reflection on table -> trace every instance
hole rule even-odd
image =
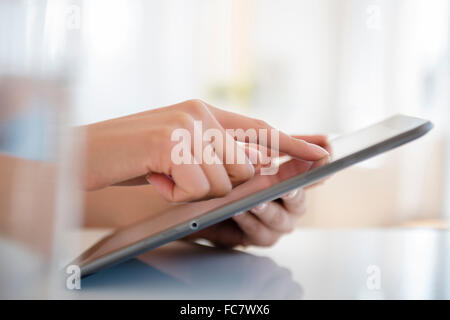
[[[211,247],[179,241],[168,244],[127,262],[99,272],[82,280],[82,289],[77,292],[68,292],[70,297],[86,299],[90,298],[209,299],[413,299],[450,299],[450,232],[446,230],[403,228],[399,229],[355,229],[351,230],[313,229],[298,230],[284,237],[274,247],[268,248],[249,247],[243,251],[235,250],[223,250]]]
[[[82,280],[82,292],[80,298],[107,298],[194,299],[198,298],[209,299],[299,299],[303,296],[301,286],[292,279],[292,274],[288,269],[280,267],[271,258],[258,256],[235,250],[224,250],[192,243],[177,241],[149,252],[136,258],[97,273]]]

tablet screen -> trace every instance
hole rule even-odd
[[[176,226],[183,222],[187,222],[241,199],[245,198],[257,192],[268,188],[283,181],[308,171],[313,163],[299,160],[290,160],[281,164],[277,174],[273,175],[256,175],[248,181],[236,187],[225,197],[185,204],[176,205],[168,210],[164,211],[157,215],[128,227],[116,231],[112,237],[106,238],[96,250],[90,250],[84,256],[87,262],[114,251],[128,246],[139,241]]]
[[[280,163],[278,172],[274,175],[256,175],[250,180],[236,187],[226,197],[186,204],[176,205],[172,208],[146,220],[116,231],[113,235],[108,237],[83,254],[80,263],[84,264],[119,250],[168,230],[172,230],[176,233],[177,227],[195,219],[199,219],[221,208],[228,207],[240,200],[261,194],[261,192],[277,185],[291,178],[297,177],[324,164],[316,161],[316,163],[293,159]],[[426,123],[425,120],[403,116],[395,116],[384,121],[353,133],[338,137],[330,141],[332,152],[331,164],[343,158],[414,129]]]

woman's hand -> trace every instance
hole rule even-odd
[[[263,203],[248,211],[241,214],[237,215],[232,218],[188,236],[186,239],[191,240],[202,238],[210,241],[218,246],[227,247],[233,247],[239,245],[243,245],[270,246],[276,243],[281,236],[294,230],[299,218],[306,212],[305,190],[301,188],[292,191],[279,199],[267,203]],[[319,145],[331,153],[331,148],[325,136],[321,135],[313,136],[293,136],[300,139]],[[319,182],[310,187],[323,183]]]
[[[207,228],[187,237],[188,241],[200,238],[208,240],[218,246],[225,247],[232,247],[240,245],[272,246],[284,234],[293,231],[298,220],[304,213],[306,208],[305,203],[305,193],[303,189],[298,189],[289,193],[275,201],[261,204],[251,210],[235,216],[233,218]]]
[[[204,161],[197,161],[195,151],[191,150],[190,158],[191,164],[176,164],[171,157],[173,148],[180,142],[171,140],[175,129],[185,129],[194,137],[194,121],[201,121],[203,130],[214,129],[227,138],[226,129],[235,129],[276,130],[264,122],[215,108],[202,101],[191,100],[179,104],[86,126],[87,138],[85,156],[84,185],[87,190],[94,190],[113,185],[138,185],[150,182],[160,195],[169,201],[176,202],[190,201],[224,196],[231,191],[232,187],[246,181],[252,177],[255,171],[243,148],[233,138],[224,140],[221,148],[212,148],[213,156],[218,158],[220,163],[208,164]],[[278,151],[303,160],[315,161],[328,156],[327,152],[316,145],[279,132]],[[229,163],[227,156],[227,150],[236,150]],[[269,138],[267,142],[261,143],[265,147],[276,146]],[[202,153],[212,142],[201,142]],[[236,161],[240,157],[245,158],[244,163]]]

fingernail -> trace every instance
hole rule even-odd
[[[294,190],[282,196],[281,198],[285,200],[290,200],[294,198],[298,193],[298,189]]]
[[[258,150],[254,148],[250,147],[248,149],[248,158],[253,165],[257,165],[259,161],[260,163],[262,158],[262,153]]]
[[[264,161],[261,161],[262,166],[265,167],[270,167],[272,164],[272,159],[269,157],[266,158],[262,160]]]
[[[329,152],[324,149],[316,144],[308,143],[309,147],[313,152],[317,153],[317,155],[322,156],[322,157],[329,156]]]
[[[247,211],[242,211],[235,213],[234,216],[238,216],[246,212]]]
[[[266,209],[267,205],[267,203],[263,202],[265,203],[262,203],[258,205],[250,210],[251,211],[254,213],[260,213]]]

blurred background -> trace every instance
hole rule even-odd
[[[352,131],[397,113],[427,118],[434,122],[435,129],[424,138],[400,149],[353,167],[336,175],[322,186],[307,192],[308,210],[298,227],[333,228],[376,227],[416,227],[447,228],[450,217],[450,22],[450,0],[190,0],[0,0],[0,152],[24,159],[18,163],[1,163],[0,206],[1,211],[0,238],[33,238],[32,247],[43,248],[50,259],[35,259],[26,246],[22,258],[8,253],[15,252],[17,243],[0,242],[1,253],[31,262],[17,269],[17,264],[0,259],[0,268],[19,274],[32,274],[21,268],[47,273],[44,263],[60,268],[64,249],[60,238],[65,226],[80,226],[81,198],[73,181],[78,168],[77,136],[71,135],[68,128],[172,104],[191,98],[199,98],[219,107],[262,119],[289,133],[334,135]],[[11,282],[11,274],[4,272],[0,274],[0,284]],[[30,165],[27,159],[44,161],[39,168]],[[23,277],[23,287],[30,288],[28,280]]]
[[[399,112],[431,119],[436,124],[433,132],[423,139],[402,149],[339,173],[322,187],[309,192],[309,212],[300,223],[304,226],[329,227],[388,226],[410,224],[443,225],[449,211],[450,162],[448,158],[450,114],[449,84],[449,1],[443,0],[335,0],[271,1],[261,0],[209,1],[205,0],[183,1],[96,0],[81,2],[82,13],[80,22],[81,50],[74,95],[73,120],[75,124],[84,124],[174,103],[191,98],[201,98],[217,106],[260,118],[290,133],[318,133],[335,134],[351,131]]]

